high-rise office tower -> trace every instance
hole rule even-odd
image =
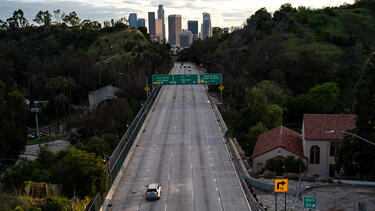
[[[190,20],[189,22],[188,20],[188,30],[192,32],[193,36],[193,40],[196,40],[198,37],[198,21],[194,21]]]
[[[155,19],[155,36],[156,40],[160,41],[163,40],[162,37],[163,28],[162,25],[162,20],[160,19]]]
[[[137,21],[137,27],[139,27],[144,26],[145,28],[145,19],[143,18],[139,18]]]
[[[148,18],[149,30],[149,34],[152,36],[156,35],[155,34],[155,12],[148,12]]]
[[[162,21],[162,35],[161,39],[164,40],[165,40],[165,23],[164,12],[163,5],[159,5],[158,14],[158,19],[161,19]]]
[[[129,16],[129,27],[132,28],[132,27],[137,28],[137,14],[135,13],[130,13]]]
[[[180,44],[181,25],[181,15],[169,15],[168,18],[169,36],[169,44],[179,46]]]
[[[182,31],[180,35],[180,47],[183,48],[188,48],[191,44],[193,40],[193,35],[191,31],[187,30],[182,30]]]
[[[212,36],[211,21],[210,14],[204,12],[203,15],[202,32],[202,39],[205,39]]]

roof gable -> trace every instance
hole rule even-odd
[[[355,128],[355,114],[304,114],[303,124],[304,138],[306,139],[310,139],[314,140],[319,139],[327,140],[334,139],[343,139],[343,134],[338,133],[334,134],[328,134],[325,132],[331,130],[340,131],[344,131]]]
[[[257,142],[252,157],[256,157],[279,147],[281,147],[288,151],[289,151],[299,156],[304,157],[301,136],[302,135],[290,129],[283,126],[279,126],[258,136]]]

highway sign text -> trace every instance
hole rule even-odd
[[[303,201],[304,203],[303,202],[304,206],[304,209],[311,209],[316,210],[317,208],[317,199],[315,197],[311,197],[305,196]]]
[[[200,81],[203,85],[204,84],[219,85],[222,84],[222,74],[200,74]]]

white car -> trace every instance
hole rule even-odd
[[[160,199],[161,193],[161,185],[157,183],[153,183],[153,184],[146,185],[147,190],[146,193],[146,199],[151,200],[153,200]]]

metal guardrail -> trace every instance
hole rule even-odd
[[[231,155],[232,155],[233,163],[236,171],[239,177],[240,182],[242,186],[247,199],[252,210],[253,211],[264,211],[264,210],[253,196],[251,190],[250,191],[251,186],[247,181],[248,177],[245,171],[247,171],[245,167],[242,162],[241,158],[238,152],[234,147],[232,144],[231,140],[228,140],[228,138],[225,138],[227,143],[228,149],[229,150]],[[212,106],[216,117],[220,124],[221,129],[223,134],[225,134],[228,130],[224,120],[223,119],[218,109],[216,104],[211,103]]]
[[[152,92],[136,116],[133,120],[132,123],[113,152],[111,156],[106,164],[106,169],[107,167],[109,173],[108,184],[108,188],[107,192],[103,193],[98,193],[95,197],[93,201],[87,206],[85,210],[90,211],[98,211],[103,204],[108,192],[120,171],[123,164],[142,126],[157,97],[162,87],[163,86],[157,86]],[[173,66],[173,63],[168,71],[170,72]]]

